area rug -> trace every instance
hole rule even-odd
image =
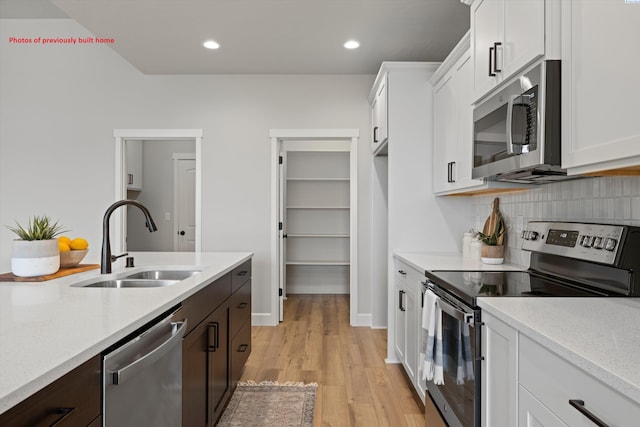
[[[308,384],[288,382],[282,383],[265,381],[260,383],[250,381],[239,383],[217,425],[223,427],[285,426],[290,427],[312,427],[317,386],[316,382]]]

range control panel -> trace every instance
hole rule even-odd
[[[589,261],[608,264],[614,264],[624,232],[624,226],[604,224],[532,221],[522,233],[522,250],[553,254]]]

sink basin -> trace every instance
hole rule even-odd
[[[136,273],[130,275],[125,277],[125,279],[137,279],[160,280],[172,280],[177,281],[184,280],[193,276],[201,272],[202,271],[196,270],[150,270]]]
[[[86,284],[82,284],[77,286],[86,287],[109,288],[140,288],[159,287],[170,286],[180,281],[178,280],[157,280],[115,279],[110,280],[103,280]]]

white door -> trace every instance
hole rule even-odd
[[[174,251],[183,251],[188,252],[195,251],[195,238],[196,234],[195,213],[195,187],[196,165],[195,159],[181,159],[174,159],[174,170],[176,171],[174,179]]]

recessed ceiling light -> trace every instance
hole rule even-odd
[[[355,49],[359,47],[360,45],[360,43],[358,41],[354,40],[350,40],[344,43],[344,47],[347,49]]]
[[[203,43],[203,46],[208,49],[217,49],[221,46],[218,43],[212,40],[208,40]]]

